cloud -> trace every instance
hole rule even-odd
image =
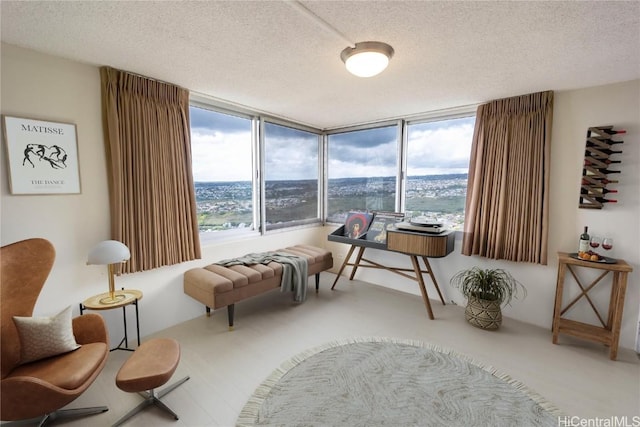
[[[391,141],[395,142],[397,138],[397,125],[378,128],[347,132],[335,134],[331,134],[329,138],[332,144],[338,145],[342,147],[347,147],[357,149],[370,149],[387,144]]]
[[[252,177],[251,132],[250,120],[191,107],[193,171],[195,181],[250,181]],[[413,124],[409,126],[407,161],[409,176],[413,176],[467,172],[474,124],[474,117],[434,122]],[[328,158],[328,178],[396,176],[398,168],[397,125],[329,135]],[[265,179],[270,180],[318,179],[318,138],[316,134],[266,122],[265,127]]]
[[[395,176],[397,172],[397,125],[329,135],[328,152],[328,175],[329,179],[353,177]]]
[[[417,176],[438,173],[449,170],[453,173],[467,173],[474,128],[474,118],[465,118],[441,122],[416,124],[409,127],[407,166],[409,176]]]
[[[251,120],[247,118],[230,115],[217,112],[198,107],[190,106],[190,125],[191,129],[203,133],[208,132],[221,132],[226,134],[233,133],[241,133],[250,131],[251,127]]]
[[[194,181],[201,182],[246,181],[252,181],[252,174],[251,133],[247,131],[243,133],[202,132],[202,128],[196,129],[191,129],[192,166]]]
[[[191,136],[194,182],[252,181],[251,130],[229,132],[225,129],[209,129],[200,127],[191,129]],[[265,179],[270,180],[283,180],[318,179],[318,135],[311,133],[270,124],[265,127]]]
[[[305,132],[294,132],[284,137],[282,133],[275,132],[277,136],[265,129],[265,180],[276,180],[318,179],[318,136]]]

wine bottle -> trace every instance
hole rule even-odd
[[[623,140],[619,141],[609,140],[602,140],[596,139],[599,143],[587,140],[586,146],[601,146],[604,144],[609,145],[620,144],[625,142]]]
[[[585,151],[585,156],[590,156],[592,152],[597,150],[599,152],[607,155],[620,154],[624,152],[620,150],[618,150],[605,149],[598,147],[588,147]]]
[[[581,191],[582,194],[592,194],[594,195],[612,193],[618,193],[618,190],[612,190],[604,188],[598,187],[593,187],[588,189],[582,188]]]
[[[605,126],[600,126],[590,127],[589,130],[590,131],[609,134],[610,135],[621,134],[626,133],[626,130],[614,130],[612,125],[609,125]]]
[[[626,130],[619,130],[607,129],[599,128],[599,130],[605,133],[610,135],[621,134],[625,134],[626,132]]]
[[[606,164],[620,164],[621,160],[600,159],[591,159],[586,158],[584,161],[584,165],[588,165],[597,164],[598,162]]]
[[[602,203],[616,203],[619,201],[612,199],[606,199],[602,197],[595,197],[594,199],[599,202]]]
[[[603,167],[595,165],[588,165],[590,166],[585,166],[585,168],[590,168],[598,171],[603,174],[621,173],[621,171],[618,171],[610,170],[605,167]]]
[[[589,251],[589,247],[590,237],[588,233],[588,227],[586,226],[585,225],[583,233],[580,235],[579,240],[579,244],[578,253],[582,252],[586,252]]]
[[[602,169],[598,168],[598,170],[602,173],[606,174],[621,173],[621,171],[617,170]]]
[[[599,183],[604,185],[609,184],[615,184],[620,182],[618,180],[614,180],[602,179],[598,177],[589,175],[587,176],[592,180],[599,182]],[[582,182],[583,185],[589,185],[591,184],[590,180],[586,179],[583,179]]]
[[[618,193],[618,190],[617,190],[602,188],[602,193],[606,194],[609,193]]]

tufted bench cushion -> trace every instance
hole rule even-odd
[[[211,264],[204,267],[191,269],[184,273],[183,284],[185,293],[205,305],[208,316],[211,309],[228,307],[229,326],[233,327],[233,312],[235,303],[271,290],[280,288],[283,269],[282,264],[275,262],[265,264],[223,266],[215,264]],[[316,275],[316,293],[319,286],[319,273],[333,267],[332,253],[324,249],[308,245],[297,245],[273,252],[284,252],[304,258],[307,262],[309,276]]]

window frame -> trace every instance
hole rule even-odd
[[[406,192],[408,176],[408,162],[409,126],[418,124],[440,122],[476,116],[477,105],[466,106],[448,110],[437,111],[430,113],[416,116],[410,119],[404,120],[403,127],[403,135],[402,182],[402,196],[400,206],[400,212],[406,212]],[[462,231],[457,230],[456,235],[461,235]]]
[[[322,216],[327,224],[339,224],[338,222],[330,221],[328,215],[328,158],[329,144],[328,137],[332,134],[343,133],[352,131],[365,130],[386,127],[396,124],[398,125],[397,148],[398,152],[397,157],[396,193],[395,208],[395,212],[405,212],[406,202],[406,193],[408,175],[407,168],[408,144],[409,140],[408,129],[409,125],[431,122],[437,122],[476,116],[477,105],[469,105],[460,107],[409,116],[395,120],[386,120],[358,125],[335,128],[325,130],[325,149],[326,163],[323,171],[324,175],[325,189],[325,209]]]
[[[261,235],[261,231],[262,227],[259,216],[256,212],[256,206],[260,206],[258,197],[256,195],[258,186],[256,168],[257,158],[255,153],[258,139],[257,128],[257,122],[258,116],[247,111],[233,109],[220,106],[201,97],[194,97],[192,93],[188,105],[217,113],[236,117],[246,119],[250,121],[251,145],[252,192],[252,202],[253,206],[252,219],[254,226],[252,229],[235,229],[223,230],[212,233],[199,231],[199,235],[201,243],[210,243],[241,238],[255,237]]]
[[[284,231],[315,226],[324,225],[324,194],[325,188],[323,184],[325,159],[324,140],[323,130],[296,123],[267,114],[262,114],[240,107],[230,106],[225,103],[197,94],[190,94],[189,105],[214,112],[250,120],[251,126],[251,138],[252,200],[253,208],[252,217],[254,226],[252,230],[240,229],[234,229],[224,230],[213,233],[199,232],[201,243],[210,243],[233,239],[264,235],[284,230]],[[290,222],[266,227],[266,197],[264,169],[265,165],[265,152],[266,146],[264,138],[265,134],[264,127],[268,123],[314,134],[317,136],[318,167],[318,194],[316,218]]]
[[[328,206],[328,194],[329,190],[328,186],[329,176],[328,178],[329,156],[329,137],[332,135],[358,131],[369,130],[387,127],[396,126],[396,170],[400,171],[400,161],[402,153],[401,143],[399,143],[403,130],[403,119],[391,119],[371,123],[325,129],[324,134],[324,149],[325,161],[323,170],[324,192],[324,208],[322,217],[325,224],[340,224],[329,219]],[[397,171],[396,175],[395,192],[395,206],[396,212],[399,205],[398,195],[399,185],[399,176]]]
[[[404,213],[406,204],[408,140],[408,126],[421,123],[442,121],[475,116],[478,104],[469,105],[359,124],[321,129],[287,120],[265,112],[261,112],[192,92],[190,96],[189,105],[219,113],[251,120],[251,131],[252,197],[254,230],[240,229],[225,230],[214,233],[199,232],[202,244],[262,235],[328,224],[339,224],[328,220],[328,192],[329,136],[335,134],[393,126],[397,127],[396,146],[396,156],[395,211]],[[316,218],[289,222],[267,227],[266,223],[265,152],[265,123],[270,123],[318,135],[318,205]]]
[[[322,178],[324,174],[322,167],[324,163],[322,141],[323,134],[321,130],[279,119],[272,116],[263,115],[259,117],[260,129],[259,135],[260,155],[260,193],[261,207],[260,211],[261,223],[265,224],[263,234],[267,234],[282,229],[292,229],[324,224],[322,213],[324,196],[323,191]],[[267,225],[266,220],[266,177],[264,176],[266,156],[265,127],[267,123],[309,133],[315,134],[317,138],[317,161],[318,165],[317,188],[318,196],[316,213],[316,217],[300,220],[296,220],[275,225]]]

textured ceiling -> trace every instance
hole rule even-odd
[[[542,90],[567,90],[640,78],[640,2],[515,1],[499,2],[380,1],[303,1],[303,5],[353,42],[377,40],[391,44],[396,52],[387,70],[378,76],[366,79],[351,76],[338,57],[348,42],[285,1],[89,1],[1,1],[1,41],[94,65],[107,65],[180,85],[192,91],[323,129],[447,109]]]

